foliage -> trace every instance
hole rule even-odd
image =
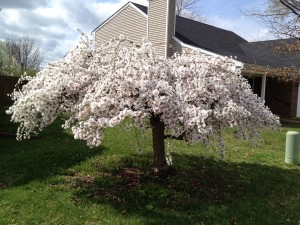
[[[176,54],[171,58],[167,59],[156,55],[151,43],[145,42],[139,47],[126,48],[121,45],[128,40],[123,37],[117,38],[108,43],[97,48],[92,48],[90,41],[84,34],[79,44],[67,57],[43,70],[20,90],[15,91],[13,95],[14,103],[7,112],[12,114],[12,121],[20,123],[17,135],[19,140],[30,137],[30,133],[40,131],[51,123],[60,115],[70,115],[69,119],[65,121],[63,128],[71,128],[75,138],[85,140],[88,146],[99,146],[103,137],[104,128],[113,127],[122,122],[126,117],[131,117],[138,128],[145,128],[147,119],[155,117],[163,123],[165,128],[171,136],[176,138],[182,136],[191,143],[202,142],[208,143],[216,137],[219,145],[221,156],[224,157],[225,148],[220,131],[225,127],[237,127],[239,137],[252,138],[259,135],[257,128],[262,128],[266,126],[277,127],[279,123],[278,119],[264,104],[252,91],[246,79],[240,75],[241,65],[235,60],[228,58],[218,58],[201,54],[197,52],[184,53],[180,55]]]
[[[0,41],[0,74],[7,76],[17,76],[19,77],[24,74],[25,71],[28,76],[35,76],[37,71],[39,71],[43,57],[41,53],[38,45],[31,39],[27,37],[23,37],[16,39],[11,38],[4,41]]]
[[[39,47],[36,42],[28,37],[22,37],[17,39],[11,38],[7,39],[5,43],[6,45],[7,52],[9,56],[9,57],[13,57],[16,61],[22,73],[29,71],[27,70],[39,71],[43,58],[43,57],[40,51]]]
[[[5,42],[1,41],[0,42],[0,75],[13,76],[17,75],[21,75],[20,70],[14,57],[10,57],[7,50]]]
[[[1,74],[2,74],[5,68],[5,66],[7,63],[8,58],[5,49],[6,51],[5,46],[2,41],[1,43],[0,41],[0,68]]]
[[[254,76],[254,77],[260,74],[266,75],[268,77],[272,77],[282,82],[298,82],[300,81],[300,77],[299,70],[298,68],[294,66],[290,67],[280,67],[276,68],[267,66],[251,65],[247,65],[248,72],[249,74],[248,75],[249,77]]]

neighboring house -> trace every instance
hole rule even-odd
[[[93,30],[94,37],[97,45],[107,42],[112,38],[122,34],[126,36],[137,44],[141,43],[143,38],[146,37],[156,46],[156,52],[162,56],[169,57],[176,52],[181,53],[185,49],[196,49],[204,54],[218,56],[232,56],[245,64],[245,68],[242,72],[248,79],[253,89],[266,103],[274,113],[283,117],[291,117],[300,116],[300,89],[298,84],[292,83],[283,83],[261,74],[255,74],[255,76],[249,77],[250,72],[247,68],[252,65],[279,67],[296,66],[300,68],[300,61],[293,56],[281,55],[265,46],[269,43],[276,45],[280,41],[258,42],[254,42],[250,43],[233,32],[222,29],[175,15],[175,0],[149,0],[149,7],[143,6],[130,1],[110,17]]]

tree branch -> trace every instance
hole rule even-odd
[[[299,17],[300,17],[299,12],[295,11],[297,10],[299,11],[299,10],[296,5],[294,5],[287,1],[281,0],[279,0],[281,4],[288,8],[289,9],[296,15]]]

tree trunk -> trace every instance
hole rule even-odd
[[[158,116],[152,115],[150,119],[150,121],[152,129],[153,151],[154,156],[153,161],[153,169],[154,175],[161,177],[165,177],[168,175],[169,171],[169,167],[167,163],[165,155],[164,138],[164,123],[160,121],[160,117]]]

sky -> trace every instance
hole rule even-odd
[[[27,36],[35,40],[44,56],[44,65],[50,62],[56,61],[63,57],[71,48],[75,47],[79,37],[78,29],[88,34],[106,19],[128,2],[128,0],[0,0],[0,8],[3,8],[0,12],[0,39],[4,40],[8,38],[17,38]],[[272,39],[272,36],[267,28],[260,24],[256,18],[245,16],[241,11],[249,9],[253,7],[259,8],[263,7],[260,0],[213,0],[207,1],[203,0],[199,0],[199,5],[202,11],[214,26],[233,31],[242,37],[249,41],[265,40]],[[147,5],[147,0],[131,0],[142,5]]]

